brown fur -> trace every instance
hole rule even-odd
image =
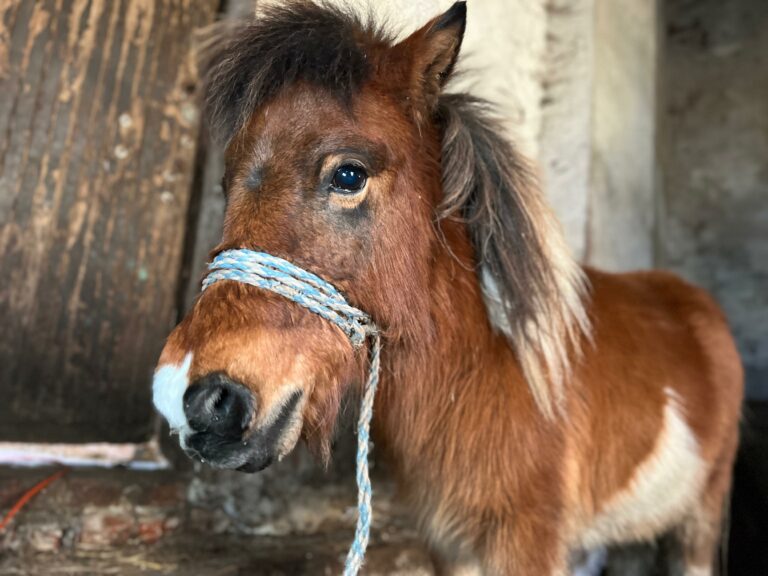
[[[474,563],[491,575],[564,575],[568,553],[606,506],[632,491],[639,467],[657,454],[670,394],[695,440],[706,477],[696,502],[660,527],[650,521],[631,526],[635,538],[649,538],[661,529],[679,529],[689,569],[712,562],[736,444],[742,385],[741,365],[723,314],[705,293],[668,274],[655,272],[615,275],[577,268],[564,250],[562,237],[532,180],[523,175],[524,161],[494,133],[492,124],[466,98],[437,96],[454,62],[463,30],[463,8],[455,7],[397,46],[338,12],[301,3],[252,25],[304,33],[321,9],[323,30],[346,35],[328,43],[365,54],[364,74],[334,69],[342,84],[318,73],[315,60],[298,61],[285,84],[263,92],[239,67],[234,75],[260,97],[228,99],[224,91],[213,95],[215,117],[228,118],[227,179],[228,206],[221,249],[253,247],[288,259],[332,282],[384,329],[382,380],[375,407],[374,430],[378,447],[391,461],[428,543],[444,573]],[[171,337],[159,363],[176,362],[193,351],[192,378],[220,370],[252,389],[258,407],[253,426],[257,428],[293,389],[304,391],[303,436],[326,456],[342,395],[364,378],[365,354],[355,354],[338,329],[290,302],[250,287],[223,282],[210,287]],[[362,196],[336,197],[324,188],[326,173],[351,153],[369,168],[369,182]],[[478,276],[483,268],[494,276],[498,309]],[[301,46],[271,46],[284,59]],[[238,62],[225,46],[222,62]],[[218,67],[218,82],[231,81]]]

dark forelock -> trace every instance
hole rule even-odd
[[[296,81],[305,81],[325,89],[343,101],[350,102],[352,96],[371,75],[370,51],[373,46],[388,41],[382,32],[353,13],[323,3],[300,0],[263,8],[256,17],[233,28],[228,26],[209,49],[205,87],[205,104],[207,116],[214,133],[226,142],[240,129],[255,109],[277,94],[285,86]]]

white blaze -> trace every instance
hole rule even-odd
[[[183,397],[189,382],[189,372],[192,360],[192,353],[188,352],[181,365],[166,364],[156,370],[153,381],[153,402],[156,408],[167,420],[172,430],[182,434],[189,428],[183,405]]]

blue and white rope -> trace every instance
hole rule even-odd
[[[370,441],[370,426],[376,389],[378,384],[379,376],[381,341],[378,329],[367,314],[349,305],[339,291],[317,276],[281,258],[265,253],[244,249],[222,251],[208,266],[209,272],[203,282],[203,291],[216,282],[223,280],[231,280],[251,285],[280,294],[337,325],[349,338],[355,348],[361,347],[369,336],[372,340],[369,375],[362,395],[358,425],[358,442],[356,460],[356,477],[358,488],[358,516],[354,540],[345,560],[344,576],[355,576],[361,568],[369,539],[371,520],[371,487],[368,462]]]

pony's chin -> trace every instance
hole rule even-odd
[[[234,470],[247,473],[254,473],[262,471],[270,466],[276,461],[280,461],[291,452],[296,446],[300,437],[301,431],[301,419],[299,416],[297,428],[298,432],[294,433],[293,429],[286,430],[286,435],[279,441],[275,454],[262,458],[251,458]]]
[[[255,459],[255,458],[250,459],[234,470],[247,473],[254,473],[262,471],[270,466],[276,461],[280,461],[291,452],[297,446],[301,431],[301,416],[298,419],[298,433],[294,433],[292,429],[286,430],[286,434],[279,442],[274,454],[264,458]]]
[[[269,467],[272,463],[272,458],[261,463],[253,462],[248,462],[235,470],[241,472],[250,474],[259,472]]]

